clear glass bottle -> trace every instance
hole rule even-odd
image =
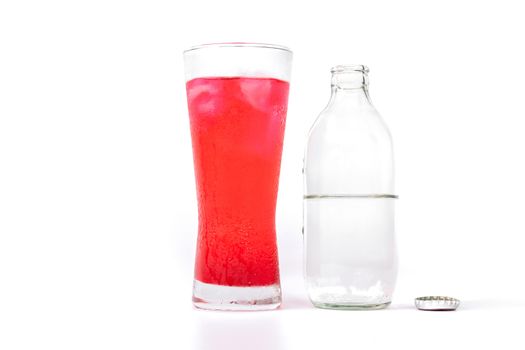
[[[371,103],[368,91],[368,67],[360,65],[354,66],[337,66],[331,69],[332,77],[331,82],[332,94],[328,104],[317,119],[310,131],[304,159],[304,181],[305,187],[304,212],[305,276],[309,298],[315,306],[325,308],[368,309],[384,308],[390,304],[397,274],[397,260],[394,229],[394,204],[395,200],[393,156],[391,136],[385,124]]]

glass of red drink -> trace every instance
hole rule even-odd
[[[265,310],[277,308],[281,302],[281,295],[275,225],[275,214],[281,157],[286,117],[292,54],[289,49],[276,45],[241,43],[203,45],[184,51],[187,95],[193,151],[198,203],[199,220],[193,298],[194,305],[199,308],[218,310]]]

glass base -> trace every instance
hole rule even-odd
[[[355,304],[333,303],[327,303],[317,302],[311,301],[315,307],[326,309],[349,310],[377,310],[384,309],[389,306],[391,302],[382,303],[378,304]]]
[[[272,310],[278,308],[281,303],[281,290],[279,284],[266,286],[244,287],[224,286],[204,283],[194,279],[193,296],[193,303],[197,308],[211,310],[246,311],[253,311]]]

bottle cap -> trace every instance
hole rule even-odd
[[[451,311],[456,310],[460,303],[458,299],[453,298],[444,296],[427,296],[423,297],[419,297],[415,299],[415,305],[419,310],[432,311]]]

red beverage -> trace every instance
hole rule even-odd
[[[199,224],[195,273],[196,280],[204,283],[228,286],[265,286],[279,283],[279,274],[275,227],[275,211],[289,87],[288,82],[271,78],[225,77],[197,78],[187,82],[187,92],[199,209]]]

